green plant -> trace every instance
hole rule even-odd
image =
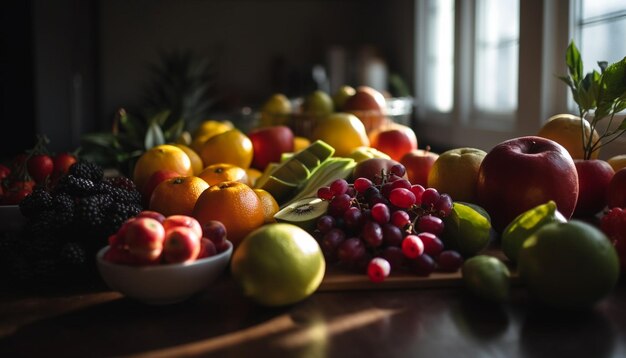
[[[566,53],[566,62],[568,69],[568,76],[558,76],[570,88],[574,101],[578,104],[579,115],[582,121],[593,112],[593,116],[590,122],[590,131],[588,136],[585,132],[585,126],[581,125],[584,159],[590,159],[593,152],[610,143],[626,132],[626,117],[616,127],[614,122],[618,113],[626,109],[626,57],[620,61],[610,64],[605,61],[599,61],[598,65],[601,72],[595,70],[583,75],[583,62],[579,51],[574,42],[571,40]],[[594,141],[592,134],[600,122],[609,119],[604,130],[599,133],[599,139]]]

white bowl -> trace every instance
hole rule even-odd
[[[22,215],[20,210],[19,205],[0,205],[0,231],[17,231],[23,226],[26,221],[26,217]]]
[[[228,241],[228,249],[216,255],[191,262],[182,264],[167,264],[151,266],[132,266],[117,264],[104,260],[103,256],[109,247],[105,247],[97,253],[97,265],[100,273],[105,282],[110,288],[138,301],[153,305],[162,305],[180,302],[205,289],[217,278],[223,273],[229,262],[233,249],[232,243]]]

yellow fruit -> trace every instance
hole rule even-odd
[[[475,148],[456,148],[440,154],[431,167],[428,177],[428,186],[436,189],[440,192],[449,194],[456,201],[462,201],[472,203],[476,201],[476,188],[479,169],[486,152]]]
[[[290,101],[284,94],[276,93],[271,96],[262,106],[261,111],[260,126],[263,127],[277,125],[283,125],[287,123],[289,119],[289,116],[292,112],[292,106]]]
[[[261,201],[263,208],[264,213],[265,223],[272,223],[277,221],[273,217],[279,210],[279,206],[273,196],[268,192],[262,189],[253,189]]]
[[[334,156],[344,157],[349,155],[352,151],[361,146],[369,146],[370,142],[363,123],[354,115],[346,113],[334,113],[324,118],[319,120],[314,128],[311,140],[321,140],[332,146],[335,150]]]
[[[191,161],[188,155],[181,149],[173,145],[165,144],[151,148],[142,154],[135,165],[133,172],[133,181],[141,191],[152,174],[158,170],[171,170],[176,172],[183,176],[188,176],[193,175],[193,171]]]
[[[246,236],[237,250],[233,254],[231,264],[231,271],[235,280],[239,285],[246,296],[262,305],[271,306],[279,306],[292,304],[302,300],[314,293],[320,285],[324,276],[326,267],[324,257],[316,240],[304,230],[292,224],[277,223],[265,225]]]
[[[198,154],[191,148],[185,144],[175,143],[173,145],[183,150],[188,156],[191,162],[191,166],[193,171],[193,175],[197,175],[203,170],[204,166],[202,160]]]
[[[198,176],[208,183],[210,185],[216,185],[222,182],[229,181],[235,181],[240,182],[246,184],[248,183],[248,179],[246,170],[231,164],[223,163],[208,165]]]
[[[184,215],[191,216],[197,200],[204,190],[206,190],[209,186],[205,181],[198,177],[191,176],[185,177],[178,177],[165,180],[158,185],[153,192],[150,199],[149,209],[160,213],[167,217],[171,215]]]
[[[248,179],[248,183],[247,184],[251,187],[253,187],[255,185],[256,181],[263,173],[257,169],[253,168],[247,168],[246,171]]]
[[[607,160],[607,163],[609,163],[615,172],[616,172],[623,168],[626,168],[626,154],[620,154],[622,155],[617,155],[612,157]]]
[[[192,137],[189,131],[183,131],[176,140],[175,143],[180,144],[184,144],[182,145],[188,146],[190,145],[192,141]]]
[[[311,143],[309,139],[304,137],[299,136],[295,136],[294,139],[294,147],[293,152],[298,152],[304,149],[310,145]]]
[[[234,128],[233,122],[227,121],[207,120],[202,123],[194,132],[192,138],[190,146],[198,153],[200,153],[203,144],[209,139],[215,135],[220,134]]]
[[[205,167],[212,164],[223,163],[228,163],[246,169],[250,167],[253,156],[253,146],[251,140],[243,133],[237,129],[232,129],[212,137],[203,144],[199,153]]]
[[[263,205],[255,192],[248,185],[238,182],[230,181],[211,186],[202,193],[196,202],[192,216],[196,218],[201,225],[211,220],[216,220],[222,222],[227,230],[227,237],[236,248],[243,238],[252,231],[264,224],[264,212]]]
[[[546,138],[553,140],[565,147],[573,159],[585,159],[584,154],[582,138],[581,121],[579,117],[569,114],[559,114],[549,118],[547,122],[541,128],[537,135]],[[584,119],[585,135],[587,141],[590,133],[590,125],[588,121]],[[592,140],[592,144],[599,140],[599,135],[594,128]],[[591,159],[597,159],[600,151],[596,150],[591,154]]]

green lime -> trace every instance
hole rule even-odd
[[[566,222],[567,220],[557,209],[555,202],[551,200],[546,203],[537,206],[518,215],[504,230],[501,237],[501,247],[503,252],[513,263],[517,262],[518,255],[524,241],[529,237],[537,230],[548,223],[559,222]]]
[[[490,301],[502,302],[508,299],[510,291],[510,273],[506,265],[501,261],[495,257],[484,255],[477,255],[466,260],[463,265],[461,271],[464,284],[467,289],[477,296]]]
[[[441,236],[441,238],[446,248],[457,251],[466,257],[475,255],[486,247],[489,243],[491,231],[491,224],[488,216],[483,208],[477,209],[475,205],[470,206],[468,203],[454,202],[452,212],[444,219],[444,231]]]
[[[518,270],[531,295],[547,305],[563,308],[584,308],[592,305],[610,293],[616,284],[619,276],[619,263],[617,254],[612,244],[602,231],[591,225],[581,221],[572,220],[565,223],[556,222],[544,225],[528,238],[524,242],[518,256]]]
[[[270,306],[280,306],[295,303],[309,296],[318,288],[325,274],[325,261],[317,241],[306,231],[295,225],[282,223],[264,225],[246,236],[234,252],[231,263],[231,271],[235,280],[240,286],[246,296],[263,305]]]

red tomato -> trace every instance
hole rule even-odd
[[[54,168],[54,164],[52,158],[45,154],[36,154],[31,156],[27,163],[27,168],[30,175],[37,183],[41,183],[45,181],[52,173]]]
[[[73,164],[77,162],[77,158],[73,155],[69,153],[63,152],[65,153],[60,153],[54,156],[53,160],[54,166],[53,177],[57,178],[61,176],[66,174],[71,166]]]
[[[10,172],[11,174],[11,169],[8,167],[4,165],[0,164],[0,180],[2,180],[9,176]]]

